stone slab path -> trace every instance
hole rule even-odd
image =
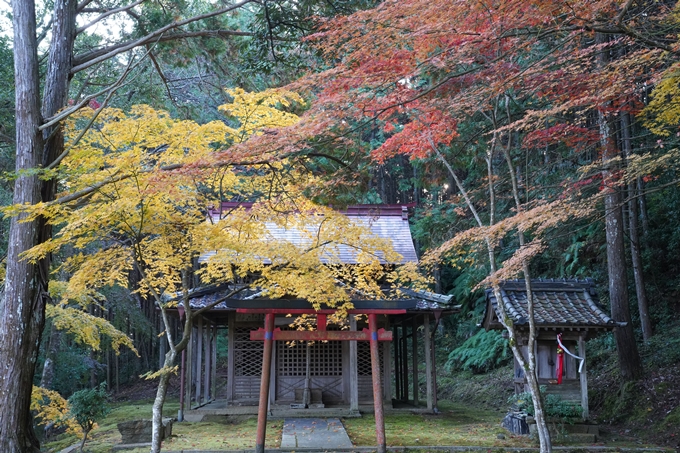
[[[281,448],[311,448],[323,450],[332,450],[338,448],[352,448],[352,444],[341,422],[338,418],[286,418],[284,421]]]

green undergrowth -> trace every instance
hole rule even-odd
[[[508,365],[484,374],[475,374],[470,371],[461,371],[450,373],[443,372],[437,377],[438,391],[438,397],[440,401],[452,401],[458,403],[471,403],[472,407],[498,411],[504,411],[508,409],[507,399],[514,393],[514,386],[512,380],[512,366]]]

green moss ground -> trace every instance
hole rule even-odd
[[[504,414],[495,411],[481,410],[450,403],[444,403],[439,406],[441,411],[440,415],[418,414],[402,414],[386,415],[385,420],[387,446],[435,446],[439,445],[505,447],[530,447],[535,445],[525,436],[514,436],[499,425]],[[361,418],[342,420],[353,444],[360,446],[375,445],[375,418],[371,415],[366,415]],[[503,439],[499,439],[500,434]]]
[[[214,418],[220,421],[213,421],[196,423],[186,422],[173,424],[173,436],[163,443],[163,450],[227,450],[254,449],[257,425],[257,420],[253,417],[233,417]],[[91,453],[109,453],[112,446],[121,442],[121,437],[117,429],[117,422],[151,418],[152,401],[139,401],[131,403],[115,403],[111,412],[88,437],[85,450]],[[282,420],[269,420],[267,430],[266,446],[271,448],[279,446],[283,424]],[[62,436],[56,441],[46,443],[41,450],[47,452],[57,452],[80,441],[74,436]],[[163,413],[165,417],[176,417],[179,406],[178,401],[171,401],[165,405]],[[148,447],[125,451],[129,453],[148,453]]]

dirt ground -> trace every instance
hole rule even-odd
[[[674,366],[662,368],[649,372],[642,380],[630,386],[622,386],[612,374],[604,374],[590,378],[591,393],[595,395],[591,404],[591,411],[604,429],[618,436],[638,439],[643,442],[674,448],[680,451],[680,364]]]

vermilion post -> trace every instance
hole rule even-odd
[[[267,412],[269,396],[270,378],[270,371],[273,345],[274,313],[267,313],[265,316],[265,332],[262,371],[258,413],[258,422],[255,453],[264,453],[265,449],[265,441],[267,417]]]
[[[185,385],[185,372],[186,352],[184,348],[181,353],[180,388],[180,407],[178,413],[178,422],[184,422],[184,407]]]
[[[369,314],[370,345],[372,372],[372,379],[376,428],[377,448],[377,453],[386,453],[385,427],[384,420],[382,389],[380,374],[380,367],[378,345],[377,314]]]

